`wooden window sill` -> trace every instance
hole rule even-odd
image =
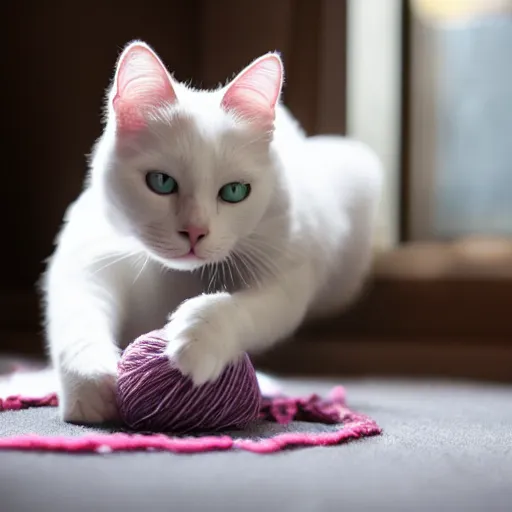
[[[376,258],[374,272],[376,277],[380,279],[400,279],[449,281],[450,280],[512,280],[512,238],[504,238],[475,236],[461,239],[454,242],[440,242],[412,243],[404,244],[393,250],[379,253]]]

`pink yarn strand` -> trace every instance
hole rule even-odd
[[[314,395],[299,398],[283,397],[263,398],[260,410],[260,419],[287,425],[293,421],[307,421],[334,425],[336,429],[332,432],[293,432],[281,433],[265,439],[234,439],[227,435],[195,437],[177,437],[160,434],[145,435],[134,433],[96,434],[79,437],[53,437],[30,435],[0,438],[0,450],[40,450],[58,452],[80,452],[105,453],[129,451],[163,451],[175,453],[193,453],[234,449],[260,454],[269,454],[289,447],[328,446],[340,444],[351,440],[381,434],[381,429],[373,420],[364,415],[351,411],[345,404],[345,390],[341,387],[335,387],[326,400]],[[0,411],[16,411],[33,407],[53,407],[57,405],[57,398],[54,394],[39,398],[31,397],[13,396],[0,401]]]

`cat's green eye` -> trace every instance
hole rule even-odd
[[[219,198],[228,203],[238,203],[244,200],[249,196],[251,189],[250,185],[238,182],[235,182],[224,185],[219,191]]]
[[[177,192],[178,186],[176,180],[167,174],[160,172],[155,171],[151,171],[146,174],[146,183],[149,189],[158,194],[163,195],[168,195]]]

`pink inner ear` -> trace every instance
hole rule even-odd
[[[275,116],[275,106],[280,96],[283,78],[282,62],[277,54],[269,54],[258,59],[250,65],[236,77],[228,87],[222,101],[222,107],[258,124],[267,125],[273,123]]]
[[[144,45],[136,43],[127,48],[120,59],[116,76],[116,92],[113,103],[118,128],[122,130],[136,130],[146,125],[145,112],[150,109],[166,103],[175,103],[176,95],[172,85],[170,77],[160,60],[149,48]]]

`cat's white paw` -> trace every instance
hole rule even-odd
[[[177,365],[183,374],[191,377],[195,385],[199,385],[215,380],[229,364],[235,361],[240,355],[239,345],[237,341],[237,330],[234,323],[237,321],[234,315],[232,300],[228,294],[220,293],[219,294],[198,296],[183,303],[173,314],[165,329],[168,342],[166,353]]]
[[[107,374],[91,377],[85,377],[81,375],[68,375],[63,379],[61,392],[59,395],[59,402],[60,414],[63,420],[70,423],[87,424],[98,424],[117,420],[119,416],[116,399],[116,376],[112,374]]]

